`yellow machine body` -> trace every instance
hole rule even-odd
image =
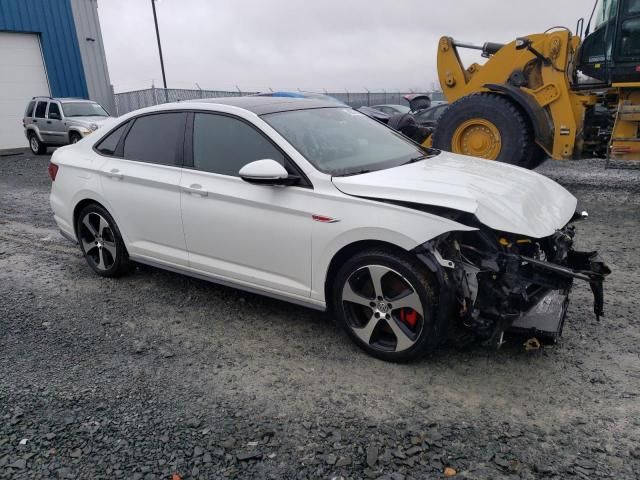
[[[640,122],[640,84],[615,84],[606,91],[589,91],[572,84],[577,53],[580,46],[580,38],[571,34],[568,30],[563,29],[527,36],[530,46],[550,61],[544,63],[529,49],[518,49],[516,40],[486,55],[488,60],[483,64],[474,63],[465,68],[461,61],[455,41],[449,37],[443,37],[439,40],[437,61],[439,80],[446,99],[451,103],[470,95],[483,92],[494,92],[508,97],[526,111],[535,136],[535,142],[551,157],[558,160],[578,158],[582,155],[585,114],[588,108],[597,104],[605,92],[609,97],[617,95],[619,99],[619,107],[609,150],[613,158],[640,158],[638,135],[638,126]],[[480,119],[475,123],[471,120],[458,128],[453,136],[451,148],[454,152],[474,155],[489,159],[495,159],[502,140],[495,130]]]

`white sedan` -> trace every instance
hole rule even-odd
[[[422,148],[391,129],[351,109],[326,101],[262,97],[244,97],[169,104],[135,111],[117,119],[76,144],[56,150],[48,170],[53,181],[50,200],[55,219],[63,235],[79,244],[90,267],[100,276],[115,277],[126,272],[131,260],[332,312],[359,347],[380,358],[397,361],[418,358],[449,338],[459,342],[478,340],[499,345],[505,331],[519,329],[555,339],[561,332],[569,291],[574,277],[589,281],[594,291],[596,315],[602,315],[602,281],[608,270],[592,252],[575,252],[572,247],[577,200],[558,184],[538,174],[516,167]]]

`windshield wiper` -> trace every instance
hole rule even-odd
[[[412,158],[403,164],[404,165],[410,164],[426,159],[430,157],[431,156],[424,154],[426,155],[423,155]]]
[[[372,172],[372,170],[368,169],[363,169],[356,171],[352,172],[348,172],[344,173],[334,174],[334,176],[341,177],[346,176],[350,176],[368,173]]]

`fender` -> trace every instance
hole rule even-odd
[[[33,125],[27,125],[25,135],[28,139],[29,132],[33,132],[41,143],[45,143],[42,137],[38,128],[37,128]]]
[[[530,120],[533,127],[536,141],[545,151],[551,155],[553,151],[554,131],[553,123],[548,113],[544,108],[540,107],[532,96],[518,88],[507,84],[485,84],[484,87],[493,92],[501,94],[509,98],[522,108]]]
[[[410,251],[427,241],[450,231],[472,231],[476,229],[443,217],[405,207],[377,201],[353,197],[352,202],[359,204],[359,208],[351,210],[344,207],[345,198],[341,198],[343,216],[339,222],[327,224],[315,222],[313,234],[315,241],[312,251],[313,263],[311,298],[324,301],[326,278],[330,265],[334,258],[343,248],[360,241],[377,241],[394,245],[406,251]],[[370,220],[367,225],[362,225],[363,217]]]

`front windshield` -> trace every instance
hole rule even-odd
[[[262,117],[320,171],[336,176],[360,173],[388,168],[424,158],[427,154],[426,150],[406,139],[388,127],[350,108],[320,108],[282,112],[264,115]]]
[[[607,22],[616,15],[617,11],[618,0],[601,0],[597,8],[597,12],[595,28],[596,29],[602,25]]]
[[[102,106],[96,103],[86,102],[72,102],[68,103],[62,103],[62,107],[65,117],[77,117],[98,116],[102,116],[106,117],[109,116]]]

